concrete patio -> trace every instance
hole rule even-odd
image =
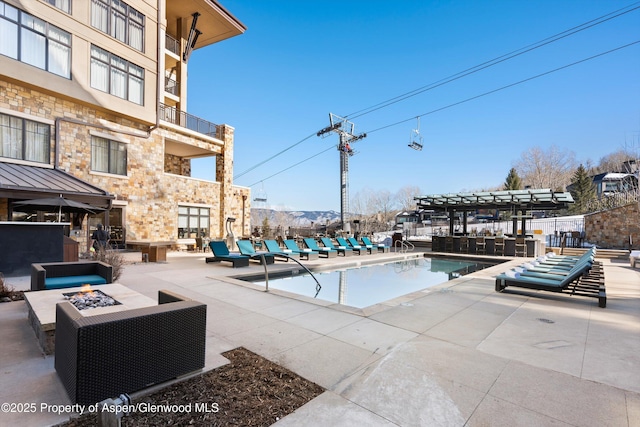
[[[607,290],[607,308],[599,308],[596,299],[512,289],[496,294],[493,277],[508,268],[506,263],[437,286],[361,310],[265,290],[226,277],[242,273],[264,271],[260,264],[238,269],[204,262],[205,253],[168,253],[168,263],[138,263],[127,265],[119,283],[155,300],[159,289],[168,289],[208,304],[206,370],[227,363],[220,353],[241,346],[257,353],[326,388],[326,392],[278,422],[276,426],[394,426],[640,426],[640,270],[631,268],[628,261],[603,259]],[[0,320],[4,331],[0,363],[0,401],[8,403],[37,403],[35,413],[0,412],[0,425],[41,426],[53,425],[69,418],[69,412],[57,414],[40,406],[71,404],[53,368],[54,356],[44,356],[28,321],[25,302],[0,303]],[[310,266],[359,262],[362,258],[382,260],[398,257],[395,253],[304,262]],[[7,283],[21,289],[29,289],[28,277],[8,278]],[[292,267],[291,263],[278,262],[268,270]],[[523,260],[509,259],[508,265],[517,265]],[[138,262],[140,254],[126,254]]]

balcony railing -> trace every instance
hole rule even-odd
[[[219,139],[223,139],[222,131],[222,127],[220,126],[205,120],[161,103],[159,110],[160,119],[205,135]]]
[[[169,35],[165,33],[165,48],[178,56],[180,56],[180,42]]]
[[[166,77],[165,80],[165,91],[173,95],[178,96],[178,90],[179,84],[180,83],[175,80]]]

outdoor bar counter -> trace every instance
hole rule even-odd
[[[477,254],[477,248],[476,241],[480,236],[468,236],[468,251],[461,251],[461,240],[463,236],[432,236],[432,252],[443,252]],[[545,254],[545,241],[540,239],[526,238],[525,240],[527,257],[536,257]],[[512,237],[503,236],[504,240],[504,256],[515,256],[516,243],[516,238]],[[495,246],[496,238],[501,236],[484,236],[485,244],[485,255],[501,255],[496,253]],[[446,241],[447,237],[452,237],[452,248],[447,248]]]

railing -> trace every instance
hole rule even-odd
[[[170,78],[166,77],[165,80],[165,91],[172,94],[173,95],[178,96],[178,94],[179,82]]]
[[[159,113],[160,119],[186,128],[214,138],[223,139],[222,130],[220,126],[200,118],[161,103],[159,107]]]
[[[559,234],[562,232],[576,231],[580,232],[584,231],[584,217],[580,216],[565,218],[561,217],[555,218],[528,219],[526,224],[527,232],[530,233],[534,230],[542,230],[542,234],[547,236]],[[500,230],[503,234],[510,233],[512,229],[512,221],[503,221],[482,223],[469,223],[466,229],[470,232],[485,229],[495,233]],[[441,226],[427,226],[418,228],[412,232],[419,236],[422,235],[430,236],[435,235],[444,235],[448,233],[448,224]],[[453,231],[462,231],[461,226],[456,225],[457,229]],[[520,221],[517,226],[520,227]]]
[[[402,240],[396,240],[394,244],[394,251],[397,252],[405,253],[409,251],[413,251],[415,249],[415,245],[408,241]]]
[[[171,52],[179,56],[180,56],[180,42],[169,35],[165,33],[165,48]]]
[[[309,273],[316,283],[316,297],[321,289],[321,285],[317,279],[309,269],[293,257],[285,253],[279,254],[278,252],[277,256],[283,256],[294,261],[304,269],[308,273]],[[268,272],[267,265],[264,253],[261,253],[261,262],[264,267],[265,273],[265,292],[269,292],[269,285]]]

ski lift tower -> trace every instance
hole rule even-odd
[[[348,231],[347,217],[348,211],[348,159],[356,153],[351,146],[351,144],[366,137],[366,132],[358,135],[354,134],[355,125],[346,119],[329,112],[330,125],[317,132],[317,136],[325,137],[332,132],[339,134],[339,142],[337,146],[340,157],[340,183],[341,205],[341,225],[344,231]]]

